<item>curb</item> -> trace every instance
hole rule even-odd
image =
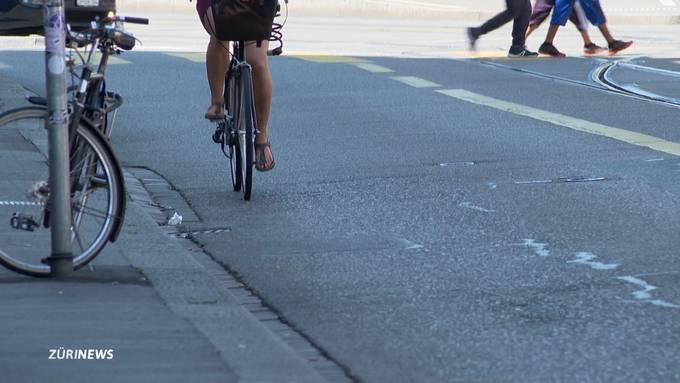
[[[289,334],[290,329],[283,325],[273,328],[267,327],[267,323],[279,324],[278,317],[265,312],[258,317],[246,309],[246,305],[260,304],[259,298],[243,292],[242,285],[231,276],[224,268],[195,246],[187,247],[164,231],[153,218],[159,209],[142,183],[136,176],[126,171],[126,181],[129,201],[124,225],[119,238],[112,246],[126,260],[128,265],[138,270],[151,284],[160,300],[169,307],[174,315],[187,321],[203,335],[215,349],[206,352],[217,352],[226,366],[243,382],[328,383],[327,375],[335,378],[332,383],[351,381],[334,363],[325,359],[312,348],[295,349],[278,332]],[[7,76],[0,75],[0,112],[25,104],[24,97],[28,93],[19,83]],[[288,338],[297,339],[293,333]]]

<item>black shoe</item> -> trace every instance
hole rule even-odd
[[[540,54],[548,55],[554,57],[558,57],[562,58],[567,56],[566,55],[558,50],[554,45],[550,43],[545,42],[540,46],[539,51]]]
[[[470,49],[473,50],[475,49],[475,45],[481,34],[480,33],[479,28],[467,28],[467,36],[469,41]]]
[[[511,58],[518,58],[537,57],[538,53],[527,50],[525,46],[521,46],[523,47],[511,47],[508,53],[508,57]]]
[[[604,51],[606,49],[597,45],[591,42],[591,43],[584,45],[584,54],[589,55],[595,55],[600,53]]]
[[[632,45],[634,41],[625,41],[615,40],[611,42],[610,42],[608,46],[609,48],[609,53],[610,55],[614,55],[620,51],[626,49]]]

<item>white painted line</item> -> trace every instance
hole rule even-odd
[[[43,206],[44,204],[40,202],[22,201],[0,201],[0,206]]]
[[[657,68],[639,65],[626,62],[619,62],[617,65],[624,67],[630,68],[646,72],[651,73],[664,75],[672,77],[680,78],[680,72]]]
[[[636,285],[643,289],[633,292],[635,299],[650,303],[661,307],[670,308],[680,308],[680,305],[678,305],[661,300],[657,299],[652,299],[651,292],[658,289],[658,287],[652,285],[643,280],[633,276],[626,276],[622,277],[617,277],[617,279]]]
[[[554,181],[550,180],[534,180],[530,181],[518,181],[512,182],[515,184],[544,184],[551,183]]]
[[[589,266],[593,269],[598,270],[612,270],[617,268],[620,264],[606,264],[599,262],[592,261],[598,257],[593,254],[586,252],[580,252],[576,254],[577,259],[571,261],[567,261],[567,263],[576,263],[585,265]]]
[[[368,71],[372,73],[392,73],[395,71],[393,70],[376,64],[368,63],[354,63],[355,66],[361,69]]]
[[[468,102],[491,107],[496,109],[550,123],[559,126],[566,127],[578,131],[610,138],[620,141],[635,145],[649,148],[657,151],[680,156],[680,143],[667,141],[657,137],[604,125],[564,115],[488,97],[461,89],[436,90],[436,91],[454,98]]]
[[[408,76],[397,76],[391,78],[413,87],[418,88],[432,88],[441,87],[441,85],[427,80],[416,77]]]
[[[659,0],[662,5],[664,6],[673,7],[677,6],[676,2],[673,0]]]
[[[0,70],[4,70],[11,69],[12,67],[12,66],[3,62],[0,62]]]
[[[547,245],[547,244],[543,243],[539,243],[537,242],[533,239],[524,239],[524,243],[521,245],[528,247],[533,250],[535,254],[542,257],[546,257],[550,256],[550,251],[546,249]]]
[[[439,166],[441,167],[460,166],[471,166],[475,165],[475,162],[467,161],[462,161],[464,162],[460,162],[440,163]]]
[[[470,209],[487,213],[492,213],[496,211],[477,206],[472,204],[468,202],[463,202],[458,205],[458,206],[464,208]]]
[[[400,242],[405,246],[405,250],[420,249],[424,248],[424,246],[413,242],[406,239],[400,239]]]

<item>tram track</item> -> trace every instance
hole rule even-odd
[[[680,78],[680,72],[676,72],[667,70],[649,67],[631,63],[632,60],[638,57],[621,60],[606,60],[593,69],[586,80],[577,80],[528,69],[516,67],[509,65],[487,60],[478,60],[479,63],[496,68],[518,72],[523,74],[555,81],[572,84],[640,100],[676,108],[680,108],[680,99],[661,95],[640,88],[635,85],[623,84],[618,82],[613,79],[613,72],[618,68],[624,68],[667,76]]]

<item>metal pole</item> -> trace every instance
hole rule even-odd
[[[49,155],[51,251],[48,261],[52,277],[63,278],[73,273],[73,260],[71,244],[71,213],[69,163],[69,147],[65,55],[65,17],[63,0],[46,0],[44,10],[44,24],[48,118],[47,122]]]

